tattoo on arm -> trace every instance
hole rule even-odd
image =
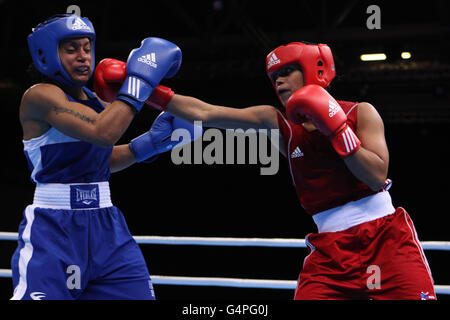
[[[54,106],[53,109],[57,115],[61,113],[67,113],[82,120],[91,124],[95,124],[96,122],[97,121],[77,112],[63,107]]]

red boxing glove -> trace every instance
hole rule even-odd
[[[321,133],[328,136],[335,150],[341,157],[345,157],[355,152],[360,148],[361,142],[346,122],[347,116],[335,99],[323,88],[317,85],[307,85],[295,92],[289,99],[286,105],[286,113],[289,120],[296,125],[305,122],[305,118],[311,121]]]
[[[94,90],[100,99],[110,103],[114,101],[117,93],[120,89],[126,77],[126,63],[122,61],[110,58],[105,58],[97,66],[94,73],[94,83],[93,81]],[[154,90],[151,95],[145,103],[146,104],[155,109],[161,111],[166,110],[166,105],[171,99],[174,93],[170,88],[160,85],[158,85]]]
[[[162,111],[166,111],[167,109],[167,105],[175,93],[168,87],[160,85],[158,85],[154,90],[150,96],[145,103],[147,105],[155,109]]]
[[[95,69],[94,74],[94,78],[93,85],[95,93],[99,96],[99,98],[107,102],[111,103],[116,99],[116,95],[120,88],[126,77],[126,63],[115,59],[106,58],[99,63]]]

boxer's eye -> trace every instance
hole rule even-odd
[[[293,67],[288,66],[288,67],[282,69],[279,75],[279,76],[283,76],[283,77],[287,76],[295,70]]]
[[[295,70],[297,70],[293,67],[291,66],[287,66],[280,69],[281,70],[275,71],[272,75],[272,80],[275,81],[276,81],[278,77],[285,77],[289,75]]]

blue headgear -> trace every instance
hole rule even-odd
[[[91,76],[95,67],[95,31],[93,26],[89,19],[80,17],[76,15],[57,15],[38,25],[28,37],[28,44],[34,65],[39,72],[54,80],[70,86],[77,86],[73,81],[62,65],[58,53],[58,47],[59,41],[66,38],[83,37],[88,37],[91,41],[92,62],[91,69]]]

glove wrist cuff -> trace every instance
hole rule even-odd
[[[174,93],[171,88],[165,86],[159,85],[154,89],[154,90],[147,101],[146,100],[146,104],[158,110],[165,111],[167,110],[167,105],[173,97]]]
[[[152,139],[148,131],[145,133],[133,139],[128,145],[130,150],[134,155],[137,162],[142,162],[150,158],[156,154],[156,148],[154,147]]]
[[[137,110],[138,113],[141,110],[143,105],[153,91],[153,87],[144,80],[138,77],[134,76],[127,76],[119,91],[117,95],[117,99],[123,101],[127,103]]]
[[[331,141],[334,148],[338,154],[342,157],[346,157],[358,151],[361,145],[360,141],[352,129],[346,124],[338,130],[336,134],[333,135]]]

